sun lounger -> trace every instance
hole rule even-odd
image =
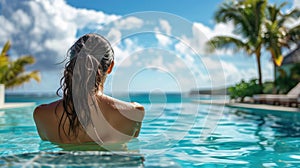
[[[300,97],[300,81],[294,88],[289,91],[286,95],[282,94],[262,94],[254,95],[253,98],[254,102],[257,103],[265,104],[282,105],[293,106],[294,104],[297,108],[299,106],[300,100],[299,95]]]

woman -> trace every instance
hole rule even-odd
[[[66,63],[63,77],[61,80],[61,86],[58,91],[61,89],[63,94],[62,99],[51,103],[38,106],[34,111],[34,119],[39,135],[42,140],[47,140],[58,143],[78,143],[91,142],[95,141],[99,144],[104,144],[125,142],[139,135],[141,125],[144,115],[144,107],[137,103],[129,103],[118,100],[103,94],[103,87],[107,75],[111,73],[114,65],[114,53],[112,47],[106,39],[97,34],[86,34],[77,40],[74,45],[70,48],[68,54],[71,60]]]

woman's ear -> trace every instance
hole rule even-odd
[[[110,74],[111,73],[114,66],[114,62],[113,60],[107,71],[107,74]]]

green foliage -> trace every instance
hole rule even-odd
[[[13,61],[9,59],[9,57],[8,52],[11,46],[10,42],[8,40],[4,46],[1,53],[0,58],[0,84],[5,84],[6,88],[10,88],[14,87],[19,86],[33,79],[39,82],[40,80],[40,76],[38,71],[26,72],[25,71],[25,66],[28,65],[33,64],[35,61],[34,57],[27,55],[29,56],[22,56],[17,59]]]
[[[266,94],[273,94],[274,92],[274,82],[270,81],[266,82],[263,84],[263,93]]]
[[[294,86],[300,82],[300,63],[297,63],[290,68],[290,72],[289,73],[282,68],[280,67],[278,68],[279,76],[276,81],[276,86],[279,93],[284,94],[291,90]],[[234,86],[228,88],[228,92],[230,96],[231,99],[239,99],[242,103],[245,97],[252,97],[253,95],[261,93],[260,91],[261,87],[258,84],[257,79],[253,79],[246,83],[243,79],[240,83],[238,83]],[[263,85],[263,92],[269,94],[275,93],[274,92],[274,83],[269,81],[270,82],[265,82]]]
[[[257,79],[253,79],[248,82],[246,82],[243,80],[239,83],[232,87],[229,87],[228,90],[231,99],[235,99],[240,98],[240,101],[243,102],[244,98],[248,96],[251,97],[255,94],[257,94],[261,93],[261,88],[259,84]]]

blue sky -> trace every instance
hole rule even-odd
[[[1,9],[0,20],[1,25],[5,25],[0,33],[0,47],[4,44],[6,40],[12,40],[12,57],[25,54],[33,54],[37,60],[36,64],[28,68],[30,70],[37,69],[41,71],[42,83],[37,83],[33,81],[20,87],[9,90],[9,92],[53,92],[58,88],[64,64],[57,64],[65,60],[67,50],[78,37],[86,33],[95,32],[103,35],[111,42],[115,52],[116,65],[112,74],[108,76],[105,86],[105,92],[140,92],[144,91],[151,92],[161,91],[171,92],[188,91],[195,88],[207,88],[227,86],[234,84],[242,79],[249,79],[257,77],[257,73],[255,59],[241,52],[234,54],[230,51],[218,51],[214,54],[208,55],[204,52],[204,43],[210,38],[216,35],[232,35],[233,26],[229,23],[216,24],[213,20],[213,14],[222,0],[204,1],[195,0],[183,1],[166,0],[160,1],[156,0],[152,1],[128,0],[117,1],[91,0],[82,1],[78,0],[0,0]],[[263,53],[262,61],[263,69],[263,80],[273,80],[273,68],[268,53]],[[299,1],[291,0],[287,8],[299,7]],[[273,0],[272,2],[282,2],[282,0]]]
[[[215,11],[222,0],[204,1],[194,0],[182,1],[166,0],[160,1],[162,0],[143,1],[139,0],[132,0],[122,1],[114,0],[110,1],[100,0],[88,0],[84,1],[74,0],[66,0],[71,5],[77,7],[81,7],[89,9],[93,9],[102,11],[108,14],[126,15],[131,13],[145,11],[160,11],[172,13],[185,18],[191,21],[201,22],[207,25],[213,25],[212,21],[213,11]]]

